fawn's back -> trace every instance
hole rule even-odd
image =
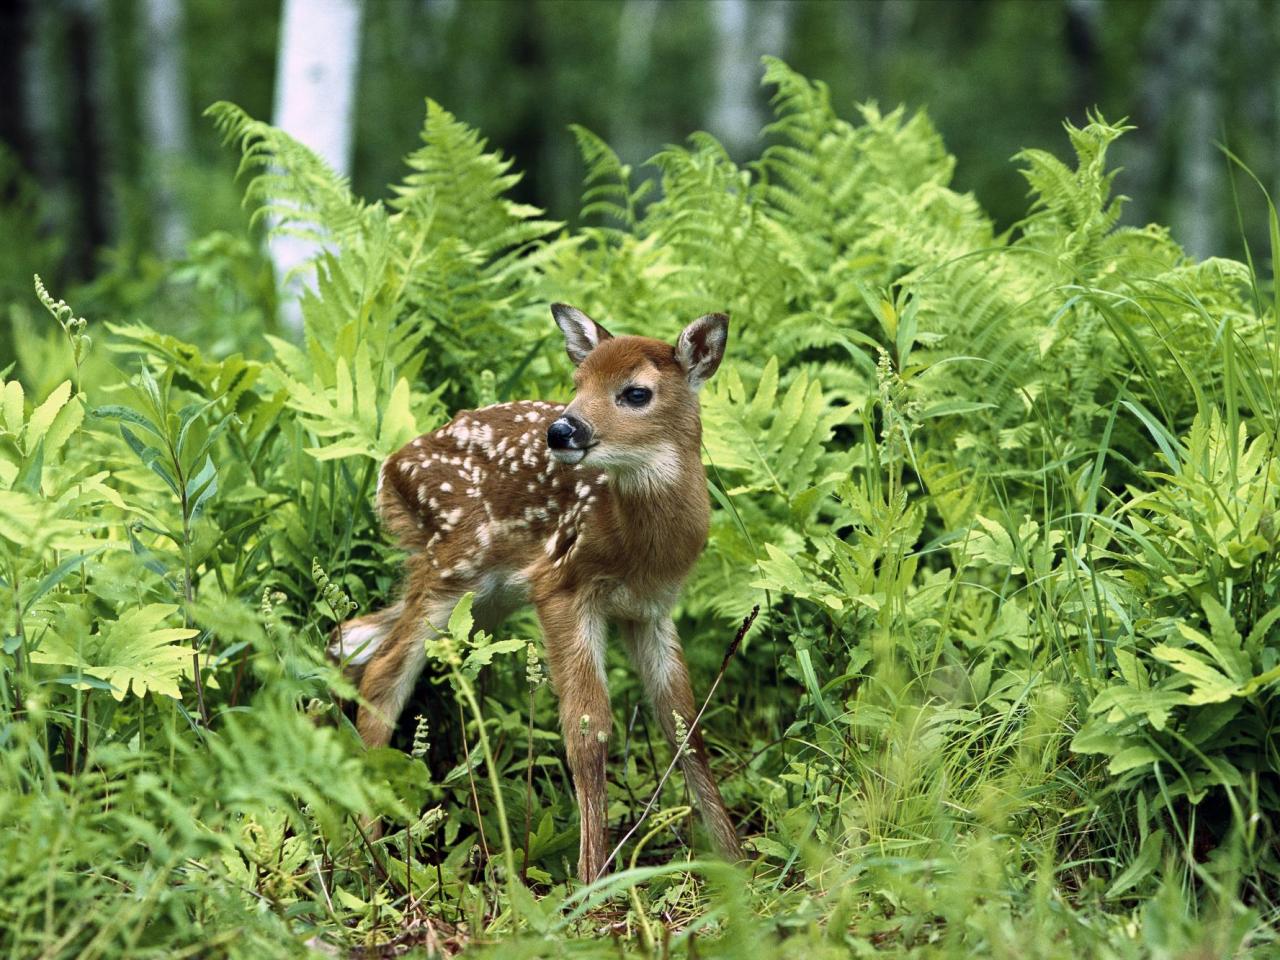
[[[582,469],[553,460],[545,439],[548,426],[561,415],[564,405],[522,400],[460,413],[451,423],[408,444],[385,462],[380,476],[378,507],[384,523],[409,551],[424,554],[431,579],[452,590],[490,593],[498,580],[527,582],[544,566],[561,567],[573,556],[584,517],[598,504],[608,479],[604,471]]]

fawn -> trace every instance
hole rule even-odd
[[[589,883],[602,872],[606,857],[606,765],[612,718],[604,668],[607,627],[615,621],[668,740],[675,741],[677,713],[691,734],[680,761],[718,851],[733,860],[741,853],[694,721],[697,710],[670,610],[708,535],[709,501],[700,453],[701,423],[697,391],[722,362],[729,317],[712,313],[691,322],[673,345],[644,336],[614,336],[578,309],[557,303],[551,308],[575,367],[576,394],[568,405],[523,400],[460,413],[450,424],[414,440],[389,458],[381,469],[377,498],[380,518],[410,553],[401,600],[385,610],[351,620],[336,632],[332,652],[347,664],[361,691],[357,728],[368,747],[385,745],[425,663],[424,640],[430,631],[443,629],[459,597],[473,591],[476,625],[492,630],[520,603],[532,601],[540,621],[580,814],[579,877]]]

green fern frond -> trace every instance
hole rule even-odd
[[[274,232],[293,234],[321,243],[346,240],[358,234],[364,228],[370,208],[352,196],[347,178],[338,175],[314,152],[277,128],[251,117],[239,107],[221,100],[209,107],[204,114],[211,117],[226,143],[236,145],[242,156],[237,175],[251,175],[245,191],[245,202],[256,205],[251,217],[256,221],[266,219]]]
[[[1064,124],[1077,160],[1074,171],[1046,151],[1031,149],[1021,151],[1014,157],[1027,163],[1021,172],[1032,188],[1032,214],[1021,226],[1026,240],[1057,238],[1057,243],[1046,244],[1046,249],[1068,262],[1087,259],[1092,249],[1118,223],[1126,197],[1110,195],[1117,169],[1107,170],[1106,159],[1109,146],[1132,127],[1107,123],[1101,116],[1093,115],[1084,127],[1078,128],[1069,123]]]
[[[595,216],[614,221],[618,229],[625,231],[635,227],[638,219],[638,210],[645,197],[652,192],[654,181],[645,178],[635,189],[631,185],[632,168],[623,162],[607,143],[586,128],[575,124],[570,127],[587,168],[581,213],[583,220]]]
[[[560,222],[539,220],[542,210],[515,202],[504,196],[521,180],[522,174],[510,172],[514,162],[497,152],[486,152],[487,142],[472,128],[462,123],[433,100],[428,99],[426,116],[420,136],[423,144],[404,159],[411,172],[392,189],[396,195],[390,207],[408,215],[428,242],[452,241],[488,257],[546,236],[563,226]]]

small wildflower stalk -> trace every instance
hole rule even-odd
[[[284,633],[283,614],[286,612],[284,606],[287,600],[286,594],[278,590],[274,590],[269,586],[265,586],[262,593],[259,608],[260,619],[268,635],[280,636]],[[232,707],[238,706],[241,687],[249,658],[241,655],[237,659],[232,686],[228,704]]]
[[[471,758],[471,751],[466,732],[466,717],[462,703],[458,701],[457,705],[464,752],[464,762],[473,806],[475,810],[480,843],[476,846],[483,851],[486,865],[490,863],[491,859],[484,824]]]
[[[82,317],[75,317],[73,309],[63,300],[55,300],[48,291],[39,275],[33,274],[34,288],[37,298],[59,325],[71,348],[74,367],[73,385],[76,399],[83,405],[80,368],[92,346],[92,339],[84,333],[88,321]],[[75,693],[74,724],[70,749],[67,755],[69,773],[75,773],[76,761],[82,745],[87,758],[88,748],[89,704],[91,690],[82,691],[77,683]],[[18,627],[18,637],[22,637],[22,612],[19,606]],[[20,643],[16,667],[22,668]],[[82,585],[85,581],[86,573],[82,565],[80,573]],[[21,705],[21,693],[17,702]]]
[[[92,346],[92,339],[84,333],[87,322],[84,317],[75,317],[72,308],[63,300],[55,300],[47,290],[40,277],[37,273],[33,278],[36,295],[40,302],[60,326],[72,350],[72,357],[75,369],[74,382],[75,391],[78,396],[81,392],[81,367]]]
[[[429,737],[429,725],[427,716],[417,715],[415,729],[410,753],[414,758],[425,761],[430,748]]]
[[[343,636],[343,624],[359,607],[342,588],[339,584],[333,582],[325,570],[319,563],[318,558],[313,558],[312,573],[313,581],[320,590],[320,598],[329,609],[331,617],[335,622],[340,647]]]
[[[672,713],[675,746],[673,762],[682,763],[690,756],[696,753],[696,749],[689,743],[692,733],[683,716],[673,708]],[[690,807],[688,828],[690,839],[693,834],[692,812]]]
[[[677,710],[672,710],[673,723],[676,736],[675,759],[678,762],[694,752],[694,748],[689,743],[690,731],[684,717]]]
[[[415,839],[436,824],[442,816],[442,808],[436,807],[423,816],[417,823],[411,825],[406,832],[404,849],[405,859],[406,894],[409,902],[413,903],[412,882],[412,859]],[[419,760],[425,762],[429,749],[429,725],[427,717],[421,714],[417,716],[410,755]]]
[[[514,866],[514,855],[505,806],[500,787],[497,768],[485,727],[483,715],[472,684],[457,668],[452,668],[451,673],[457,690],[462,694],[472,715],[477,722],[478,736],[496,806],[503,845],[504,859],[508,888],[512,887],[516,881],[517,875]]]
[[[532,785],[534,714],[537,688],[546,682],[536,645],[531,641],[527,644],[526,669],[526,677],[529,689],[529,697],[527,729],[525,820],[521,882],[527,886],[527,879],[532,810]]]
[[[341,624],[358,608],[358,604],[352,600],[339,584],[332,582],[326,571],[319,563],[318,558],[313,558],[312,575],[314,583],[320,590],[321,598],[329,608],[332,617],[336,620],[341,631]]]
[[[264,623],[273,629],[279,629],[281,612],[279,608],[287,601],[287,595],[278,590],[273,591],[269,586],[263,589],[260,605],[260,612]]]

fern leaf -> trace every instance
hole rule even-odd
[[[274,232],[298,235],[321,243],[353,237],[361,231],[369,208],[352,197],[347,179],[334,172],[317,154],[282,131],[250,116],[236,105],[221,100],[206,110],[227,143],[234,143],[243,153],[238,174],[252,174],[245,193],[246,202],[256,203],[253,220],[268,219]]]
[[[129,692],[140,698],[150,691],[180,699],[179,679],[191,674],[193,650],[176,642],[197,637],[199,630],[161,626],[179,608],[168,604],[149,604],[128,610],[116,619],[100,623],[98,631],[89,637],[78,638],[50,631],[31,656],[33,662],[71,667],[110,683],[112,697],[121,702]]]

